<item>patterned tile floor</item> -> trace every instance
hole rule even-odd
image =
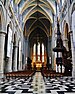
[[[42,76],[40,72],[36,72],[34,76],[32,77],[26,78],[22,78],[10,79],[9,81],[7,80],[3,82],[0,82],[0,94],[75,94],[75,79],[74,79],[71,77],[62,77],[58,78],[60,77],[54,78],[52,79],[48,77],[48,78]]]

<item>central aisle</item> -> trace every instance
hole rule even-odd
[[[36,72],[34,76],[33,77],[32,85],[33,87],[33,93],[38,94],[42,93],[45,94],[45,85],[42,74],[40,73],[42,72]]]
[[[69,77],[54,77],[56,78],[44,77],[42,76],[41,72],[36,72],[35,74],[30,77],[22,77],[7,79],[4,81],[2,80],[0,83],[0,94],[75,94],[75,78]]]

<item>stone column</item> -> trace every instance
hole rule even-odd
[[[50,56],[50,38],[48,36],[48,56]]]
[[[51,37],[49,37],[48,40],[48,52],[49,60],[49,64],[51,64]]]
[[[28,51],[28,40],[29,39],[25,38],[25,70],[27,67],[27,63]]]
[[[64,73],[65,69],[64,65],[62,65],[62,73]]]
[[[30,44],[28,40],[28,55],[30,58]]]
[[[53,58],[52,63],[53,61],[52,66],[52,68],[57,71],[55,72],[58,72],[58,65],[56,64],[57,52],[53,52],[52,55],[52,60]],[[51,47],[54,48],[52,46],[57,47],[56,46],[57,33],[55,33],[54,37],[54,41],[52,37],[52,45]]]
[[[58,70],[60,74],[61,72],[61,67],[59,63]]]
[[[18,47],[19,46],[15,45],[14,50],[14,55],[13,66],[13,71],[17,71],[17,55]]]
[[[12,56],[13,46],[13,42],[11,43],[11,47],[10,56],[7,64],[7,68],[6,71],[8,72],[12,72]]]
[[[23,66],[23,70],[25,70],[25,52],[26,54],[25,49],[25,38],[23,38],[23,50],[24,58],[23,56],[24,60],[23,63],[24,61]]]
[[[33,49],[31,45],[30,50],[30,54],[32,60],[32,49]]]
[[[24,37],[24,69],[26,69],[26,39]]]
[[[17,71],[17,63],[18,51],[18,37],[17,39],[18,35],[16,31],[15,36],[16,39],[15,40],[14,50],[14,54],[13,67],[13,71]]]
[[[56,72],[58,72],[58,65],[56,63]]]
[[[4,74],[3,75],[4,71],[4,50],[5,38],[5,33],[4,32],[0,32],[0,78],[3,78]]]
[[[72,55],[72,77],[74,77],[75,79],[75,48],[73,42],[73,34],[71,30],[70,35],[71,39],[71,43]]]
[[[21,43],[21,39],[19,42],[19,61],[18,70],[22,70],[22,48],[20,47],[22,47]]]

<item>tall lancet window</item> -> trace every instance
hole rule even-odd
[[[38,41],[37,53],[39,56],[40,54],[40,43]]]
[[[36,44],[34,44],[33,49],[33,62],[37,61],[36,60]]]
[[[36,55],[36,44],[34,44],[33,49],[33,55]]]
[[[44,44],[42,42],[42,62],[44,62]]]
[[[37,60],[38,61],[40,61],[40,43],[38,41],[37,50],[37,57],[38,55]]]

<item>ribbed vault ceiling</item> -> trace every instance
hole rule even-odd
[[[55,0],[17,0],[19,4],[20,8],[20,13],[23,17],[23,21],[25,25],[25,29],[26,33],[24,34],[28,33],[26,34],[28,35],[37,28],[41,28],[44,32],[45,30],[45,34],[46,33],[50,31],[50,28],[53,22],[53,15],[57,14],[56,13],[55,8]]]

